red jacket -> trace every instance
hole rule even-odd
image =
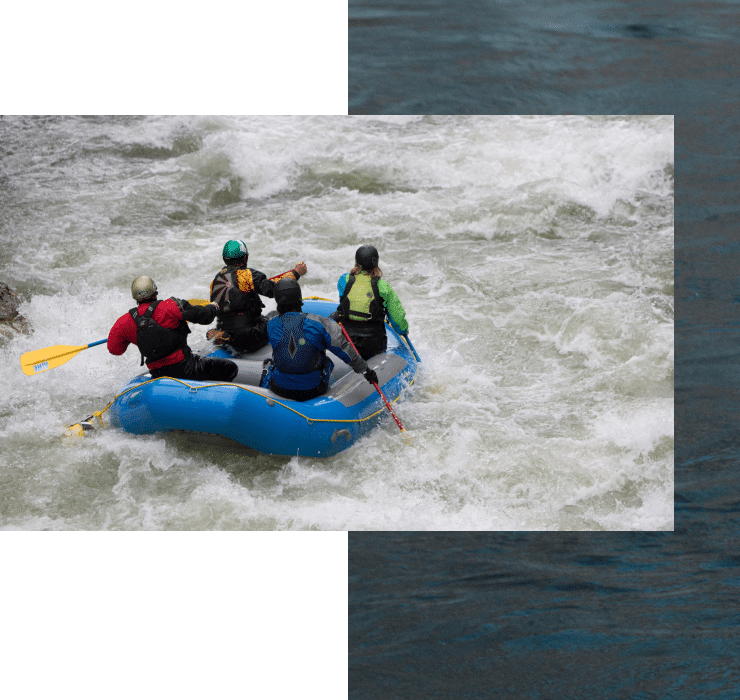
[[[163,327],[173,329],[183,320],[208,325],[213,321],[218,312],[214,306],[193,306],[184,300],[176,300],[171,298],[163,301],[156,307],[152,318]],[[107,343],[107,348],[112,355],[122,355],[130,344],[136,345],[137,325],[128,311],[118,319],[110,330]],[[181,349],[164,358],[147,364],[148,369],[154,369],[180,362],[185,359],[185,355]],[[138,305],[138,314],[144,314],[151,302],[147,301]]]

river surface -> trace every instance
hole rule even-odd
[[[359,700],[378,698],[428,699],[432,698],[517,699],[567,698],[574,700],[652,699],[689,700],[735,698],[740,690],[740,673],[736,661],[740,648],[740,616],[737,606],[740,566],[731,533],[717,527],[712,538],[700,527],[693,533],[349,533],[349,697]]]

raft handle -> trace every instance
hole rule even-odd
[[[331,438],[331,442],[334,443],[338,438],[342,436],[346,437],[349,442],[351,435],[349,429],[339,429],[335,430]]]

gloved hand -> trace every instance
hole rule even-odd
[[[298,273],[300,277],[301,276],[305,275],[307,272],[307,267],[305,263],[303,262],[298,262],[294,268],[294,271]]]
[[[365,379],[370,383],[378,383],[378,378],[376,372],[372,369],[368,369],[364,374]]]

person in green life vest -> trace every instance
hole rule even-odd
[[[385,322],[386,317],[395,331],[402,335],[407,335],[409,327],[402,304],[389,284],[382,277],[382,272],[378,266],[379,256],[377,249],[370,245],[363,245],[356,251],[355,258],[356,264],[349,273],[342,275],[337,282],[340,299],[337,311],[332,314],[332,318],[343,324],[362,358],[366,360],[375,355],[385,352],[387,345]]]

